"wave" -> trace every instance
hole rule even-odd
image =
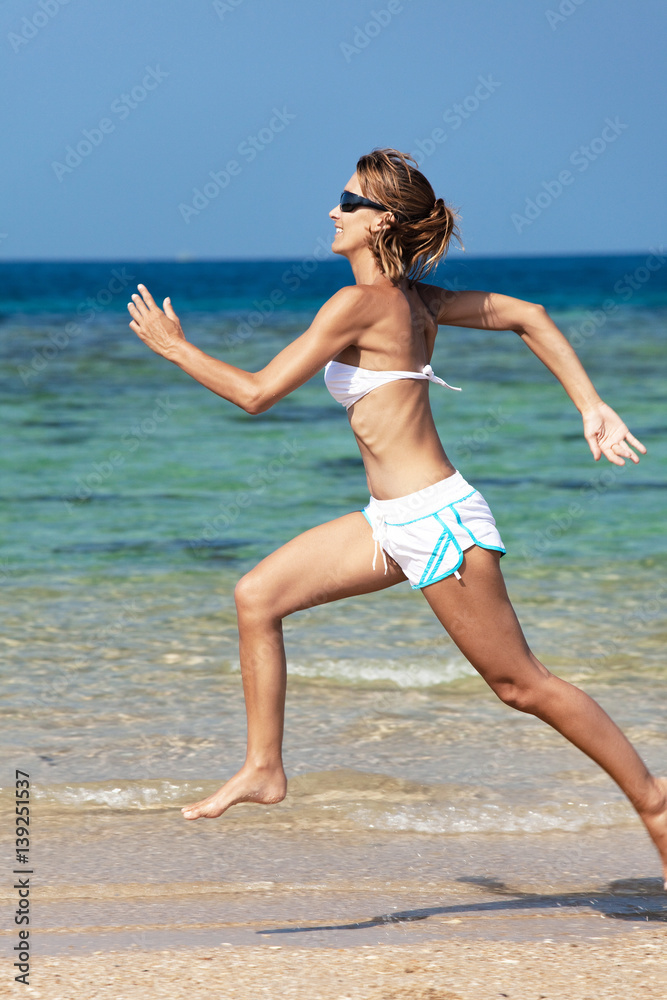
[[[225,816],[224,823],[247,828],[275,827],[292,830],[382,831],[396,833],[445,835],[577,832],[589,828],[609,828],[637,821],[631,807],[622,799],[581,802],[554,798],[538,805],[512,800],[507,790],[501,794],[490,786],[450,784],[444,785],[423,784],[382,774],[343,769],[334,771],[314,772],[290,779],[287,799],[277,806],[270,807],[247,803],[233,808]],[[95,812],[167,812],[204,797],[216,789],[216,782],[165,780],[74,783],[32,787],[32,810],[43,820],[63,818],[71,821],[73,815]],[[8,806],[12,789],[0,791],[0,804]]]
[[[473,667],[462,658],[425,657],[418,661],[399,659],[358,657],[354,658],[316,658],[306,661],[288,660],[288,672],[290,677],[325,680],[346,685],[361,685],[390,684],[402,688],[427,688],[451,684],[464,678],[478,676]],[[240,665],[236,664],[234,670],[240,670]]]

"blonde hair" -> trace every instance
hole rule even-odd
[[[419,170],[413,157],[391,148],[377,148],[359,159],[356,168],[363,195],[386,206],[395,216],[385,227],[369,237],[368,245],[381,271],[395,284],[406,276],[411,285],[429,273],[447,252],[452,236],[463,247],[457,225],[458,215],[440,198],[436,198],[431,184]]]

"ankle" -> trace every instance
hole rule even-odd
[[[667,783],[664,779],[650,778],[650,788],[637,807],[638,812],[642,815],[649,816],[655,816],[667,811]]]
[[[283,766],[281,756],[253,755],[248,754],[243,767],[256,772],[270,774],[277,772],[283,772]]]

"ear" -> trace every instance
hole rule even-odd
[[[377,219],[372,228],[372,232],[377,232],[386,229],[389,224],[393,219],[393,213],[385,213]]]

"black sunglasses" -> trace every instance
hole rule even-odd
[[[351,212],[357,207],[364,207],[371,208],[383,211],[391,211],[387,207],[351,192],[344,190],[341,195],[339,204],[342,212]]]

